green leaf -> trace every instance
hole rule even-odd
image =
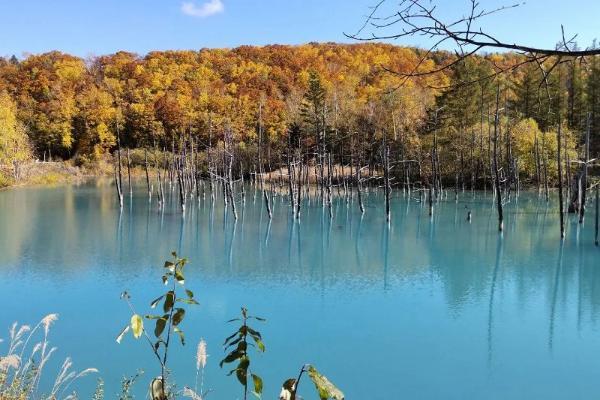
[[[155,326],[154,333],[157,338],[160,337],[164,330],[166,326],[166,320],[162,318],[161,318],[157,320],[156,319],[156,324]]]
[[[248,369],[250,362],[250,360],[246,358],[242,358],[239,363],[236,372],[236,376],[238,380],[243,386],[247,386],[247,379]]]
[[[131,329],[134,336],[137,340],[141,336],[144,328],[143,324],[143,320],[141,316],[134,314],[131,318]]]
[[[247,342],[243,341],[240,341],[237,346],[237,351],[241,353],[246,354],[247,350],[247,346],[248,346]]]
[[[230,342],[226,347],[226,348],[230,348],[234,346],[240,342],[243,338],[242,337],[238,337],[238,338]]]
[[[324,376],[319,373],[314,366],[310,365],[308,369],[308,374],[310,378],[313,382],[319,394],[320,399],[323,400],[333,399],[334,400],[344,400],[344,394],[332,383]]]
[[[239,332],[237,331],[225,339],[225,341],[223,345],[226,346],[228,342],[236,336],[237,336]]]
[[[173,268],[175,264],[173,262],[167,261],[166,261],[164,265],[165,270],[166,269],[169,269],[172,273],[173,269]]]
[[[220,367],[222,368],[224,363],[225,364],[230,363],[242,357],[243,355],[243,353],[238,351],[239,350],[235,350],[231,352],[220,362]]]
[[[251,335],[255,338],[257,338],[261,339],[262,338],[261,333],[249,327],[246,327],[248,332]]]
[[[117,337],[116,340],[117,343],[120,344],[125,334],[129,331],[130,327],[129,325],[128,325],[124,327]]]
[[[168,313],[172,308],[174,304],[175,296],[175,295],[173,291],[169,291],[166,295],[165,300],[163,306],[163,311],[166,313]]]
[[[199,305],[199,304],[196,300],[192,299],[185,299],[179,298],[175,301],[180,302],[190,305]]]
[[[263,389],[263,383],[262,378],[255,374],[252,374],[252,376],[254,387],[254,392],[257,396],[259,398],[261,397]]]
[[[175,313],[173,316],[173,325],[176,326],[180,324],[183,320],[185,316],[185,309],[181,308],[177,308]]]
[[[258,339],[254,337],[253,338],[258,348],[261,352],[265,352],[266,350],[266,348],[262,340]]]
[[[151,302],[151,308],[154,309],[159,302],[164,298],[164,295],[161,296]]]
[[[187,289],[185,291],[189,299],[192,299],[194,296],[194,294],[191,290]]]
[[[236,372],[236,376],[239,382],[244,386],[248,385],[247,384],[247,371],[241,369],[237,369]]]
[[[185,339],[184,332],[179,329],[180,328],[174,327],[174,332],[177,333],[180,339],[182,345],[185,345]]]
[[[183,273],[180,271],[182,270],[175,270],[175,278],[179,284],[184,285],[185,283],[185,279]]]

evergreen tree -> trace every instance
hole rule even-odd
[[[521,80],[516,82],[514,85],[515,100],[513,105],[520,117],[525,119],[537,117],[537,111],[539,107],[538,97],[540,82],[540,73],[536,66],[528,64],[522,68],[523,76]]]
[[[586,90],[587,110],[590,114],[591,119],[590,124],[591,131],[590,134],[591,148],[594,153],[597,151],[600,146],[597,139],[600,128],[600,59],[596,56],[590,58],[589,70],[586,85]]]
[[[567,114],[567,121],[570,129],[580,132],[584,130],[586,125],[586,116],[584,92],[585,90],[582,70],[580,65],[574,60],[568,64],[567,89],[568,93]]]
[[[317,72],[311,71],[309,74],[308,85],[308,89],[304,96],[303,102],[301,108],[301,114],[304,121],[307,125],[307,129],[314,134],[314,137],[319,148],[324,145],[326,125],[325,121],[326,107],[326,91],[321,80],[321,78]]]

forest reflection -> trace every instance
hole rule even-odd
[[[269,219],[260,194],[251,187],[246,188],[246,200],[239,205],[239,219],[235,220],[219,198],[193,199],[184,218],[178,210],[175,198],[162,210],[148,200],[141,185],[120,213],[113,188],[107,182],[94,182],[81,185],[52,188],[25,188],[0,193],[0,273],[5,274],[32,274],[62,279],[100,272],[106,275],[135,276],[147,273],[174,249],[192,260],[193,273],[208,281],[242,281],[247,285],[310,287],[320,291],[342,287],[355,291],[396,290],[399,285],[413,282],[441,286],[449,312],[459,313],[465,305],[484,301],[488,303],[490,336],[495,305],[508,295],[525,308],[530,297],[543,296],[549,307],[549,344],[550,348],[557,313],[567,302],[574,301],[577,306],[577,322],[597,320],[600,299],[597,263],[598,251],[593,245],[592,227],[578,224],[575,219],[568,221],[567,239],[560,245],[556,206],[533,193],[523,193],[506,206],[505,231],[500,237],[496,229],[492,194],[461,192],[457,203],[453,198],[436,204],[434,215],[429,217],[427,207],[416,197],[395,193],[392,203],[392,222],[385,223],[382,193],[372,192],[366,195],[366,213],[362,216],[354,199],[334,198],[334,215],[332,220],[317,198],[306,199],[301,221],[291,218],[287,196],[273,196],[273,220]],[[473,213],[472,222],[467,220],[468,209]]]

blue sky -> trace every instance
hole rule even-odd
[[[152,50],[177,49],[197,49],[205,47],[233,47],[244,44],[260,45],[273,43],[298,44],[314,41],[349,41],[342,33],[356,31],[376,0],[0,0],[0,55],[35,53],[58,50],[81,56],[105,54],[121,50],[133,51],[142,54]],[[560,24],[564,24],[568,33],[579,33],[579,43],[584,47],[590,44],[593,38],[600,37],[600,25],[596,20],[600,12],[600,0],[530,0],[516,10],[511,10],[489,19],[489,30],[504,40],[523,42],[530,45],[552,47],[560,38]],[[438,0],[441,14],[447,17],[455,16],[469,5],[467,0]],[[482,6],[489,9],[501,4],[510,4],[499,0],[480,0]],[[410,45],[427,45],[425,39],[413,39],[396,43]],[[397,4],[398,0],[387,0],[392,4]]]

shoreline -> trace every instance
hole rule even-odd
[[[8,190],[14,188],[45,186],[82,182],[86,180],[102,176],[91,173],[90,169],[74,166],[69,161],[59,161],[55,162],[41,161],[37,160],[21,165],[19,169],[19,178],[15,179],[13,170],[9,167],[0,167],[0,190]]]
[[[108,162],[100,161],[88,166],[74,166],[70,160],[64,161],[41,161],[37,160],[21,165],[21,176],[18,182],[14,180],[12,168],[5,166],[0,166],[0,191],[8,190],[16,188],[35,187],[49,187],[62,184],[77,184],[93,179],[107,178],[114,179],[113,173]],[[264,182],[273,185],[277,185],[281,179],[287,181],[287,168],[283,167],[269,172],[264,172]],[[131,179],[145,179],[145,171],[138,166],[132,166],[131,171]],[[538,187],[534,184],[522,185],[520,191],[539,191]],[[317,177],[313,171],[309,169],[309,186],[317,185],[316,181]],[[349,177],[344,167],[341,172],[336,178],[342,176]],[[443,187],[449,193],[454,192],[454,186]],[[151,170],[149,174],[153,181],[156,177],[155,170]],[[558,187],[549,187],[549,192],[557,191]],[[128,179],[126,171],[122,175],[124,180]],[[459,189],[459,192],[471,191],[471,189]],[[484,191],[484,188],[478,188],[474,191]],[[377,172],[373,176],[380,177]],[[396,190],[403,190],[400,186]],[[2,185],[7,180],[8,184]]]

